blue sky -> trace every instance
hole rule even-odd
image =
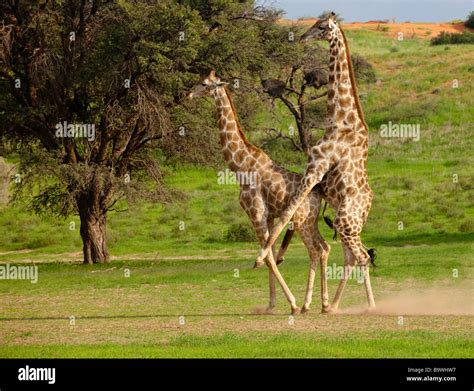
[[[391,19],[395,18],[397,22],[403,22],[407,21],[416,22],[437,22],[450,21],[454,19],[465,19],[470,11],[474,11],[474,0],[400,0],[398,1],[384,0],[275,0],[261,0],[258,2],[285,10],[287,18],[295,19],[301,17],[318,16],[323,10],[330,10],[340,14],[346,22]]]

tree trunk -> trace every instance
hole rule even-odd
[[[79,203],[79,212],[81,223],[80,232],[83,243],[83,248],[84,264],[107,263],[110,261],[107,247],[106,236],[106,210],[104,210],[96,203],[90,203],[82,199]],[[86,199],[90,199],[93,197],[89,197]]]
[[[299,137],[302,148],[305,153],[308,153],[309,147],[308,139],[308,135],[301,119],[296,119]]]

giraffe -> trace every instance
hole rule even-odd
[[[324,135],[310,150],[310,155],[304,176],[277,224],[275,224],[256,262],[260,264],[278,236],[313,187],[319,184],[322,190],[322,195],[329,205],[337,211],[333,226],[341,239],[344,254],[345,272],[332,303],[324,312],[336,312],[338,308],[348,278],[354,266],[359,264],[363,273],[369,311],[376,308],[370,281],[368,260],[372,262],[375,254],[373,249],[368,250],[362,243],[360,238],[361,230],[367,219],[374,193],[369,186],[366,171],[368,151],[368,129],[359,100],[348,46],[344,33],[335,20],[333,12],[327,19],[317,21],[301,38],[304,42],[311,38],[329,41],[330,58],[327,109],[327,121]]]
[[[252,185],[240,180],[240,204],[250,219],[256,232],[260,245],[263,246],[273,226],[273,221],[281,214],[301,179],[302,175],[288,171],[274,163],[267,154],[247,140],[240,126],[233,101],[225,83],[220,80],[213,69],[208,76],[201,78],[200,82],[194,86],[188,96],[190,98],[212,96],[216,102],[218,117],[218,124],[220,131],[220,141],[225,160],[230,169],[239,174],[243,173],[252,174],[255,179]],[[318,260],[320,264],[321,291],[322,309],[327,308],[329,304],[326,273],[328,256],[330,251],[330,246],[321,236],[317,227],[317,222],[321,201],[320,188],[315,187],[302,202],[293,215],[293,229],[286,232],[283,242],[275,261],[274,248],[269,251],[265,260],[269,270],[269,276],[270,298],[267,312],[271,313],[276,303],[275,279],[279,282],[291,307],[292,314],[298,314],[300,309],[296,304],[295,299],[279,271],[277,264],[281,263],[294,231],[299,233],[308,251],[310,258],[310,266],[304,302],[301,312],[308,312],[312,299],[314,281]],[[255,264],[254,268],[262,266],[263,264]]]

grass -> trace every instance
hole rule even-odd
[[[252,266],[259,247],[256,242],[237,242],[248,230],[249,220],[238,204],[238,186],[217,184],[217,170],[199,167],[164,167],[168,186],[182,192],[184,198],[171,204],[162,205],[145,203],[129,207],[127,212],[109,214],[108,225],[109,248],[114,260],[109,265],[80,266],[81,248],[78,217],[74,216],[64,221],[35,216],[17,207],[0,206],[0,263],[36,263],[39,267],[39,280],[36,285],[26,281],[0,281],[0,357],[473,357],[473,337],[469,332],[472,326],[472,287],[474,252],[474,165],[472,136],[474,109],[472,93],[474,53],[463,45],[431,46],[424,40],[394,40],[381,33],[358,30],[347,32],[352,51],[365,57],[373,64],[381,84],[360,84],[364,99],[362,103],[370,130],[368,173],[375,197],[369,219],[363,233],[363,242],[378,249],[378,267],[372,275],[376,300],[388,312],[367,316],[360,312],[329,316],[319,315],[319,288],[315,288],[314,311],[289,323],[288,306],[282,293],[278,290],[278,305],[273,316],[255,315],[266,302],[268,293],[266,270],[253,271]],[[307,254],[300,240],[295,238],[281,272],[301,305],[308,268]],[[278,163],[302,173],[306,159],[283,141],[269,145],[267,151]],[[420,124],[420,141],[380,138],[379,127],[387,122]],[[394,307],[388,304],[406,291],[415,303],[433,289],[440,291],[425,316],[419,313],[430,301],[421,301],[415,311],[404,302]],[[354,310],[365,304],[363,287],[350,280],[341,307]],[[286,130],[292,124],[291,118],[277,105],[278,119],[262,113],[257,121]],[[330,240],[332,233],[324,224],[320,224],[321,233],[332,245],[330,264],[343,262],[341,247]],[[248,134],[253,142],[260,143],[263,135],[257,131]],[[338,281],[329,280],[330,297],[334,295]],[[441,305],[446,297],[453,302]],[[452,88],[455,78],[459,88]],[[442,312],[447,307],[453,314]]]
[[[222,358],[257,358],[261,357],[278,358],[297,358],[320,357],[347,358],[394,358],[401,357],[409,350],[413,351],[412,357],[421,358],[450,358],[469,357],[472,352],[472,343],[469,347],[461,340],[448,336],[438,343],[436,333],[422,332],[415,333],[393,332],[378,333],[377,339],[367,339],[365,335],[357,333],[350,338],[315,336],[311,334],[295,335],[290,332],[282,333],[277,336],[268,337],[255,333],[245,336],[241,336],[231,333],[211,337],[191,336],[181,336],[167,342],[159,343],[153,346],[147,345],[131,345],[115,344],[72,346],[57,345],[20,347],[15,349],[11,348],[0,348],[0,355],[7,355],[18,358],[25,357],[39,358],[47,356],[60,356],[66,358],[85,358],[93,356],[100,358]]]

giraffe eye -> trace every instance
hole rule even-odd
[[[200,84],[204,87],[206,87],[208,85],[205,83]]]

